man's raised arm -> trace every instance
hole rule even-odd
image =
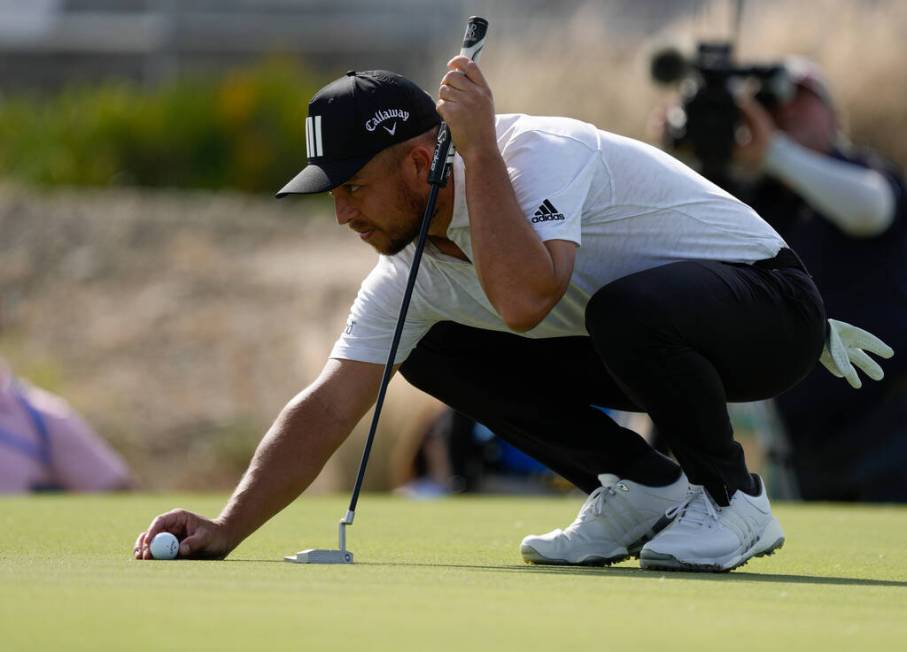
[[[577,245],[565,240],[542,241],[526,219],[516,197],[507,166],[498,149],[492,93],[478,65],[461,55],[447,63],[450,69],[443,79],[439,91],[438,110],[450,128],[457,151],[464,161],[473,261],[480,284],[492,306],[510,329],[519,332],[528,331],[540,323],[561,299],[568,288],[574,267]]]
[[[224,558],[248,536],[302,493],[316,477],[331,456],[374,402],[382,372],[381,365],[353,361],[330,359],[315,382],[289,401],[260,443],[246,472],[221,514],[213,521],[180,508],[155,517],[148,530],[140,534],[135,542],[134,555],[137,559],[152,559],[148,547],[156,534],[165,530],[174,534],[181,540],[179,556],[197,558]]]

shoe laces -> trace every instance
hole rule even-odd
[[[616,482],[612,484],[603,484],[603,486],[597,488],[589,495],[581,508],[574,525],[581,523],[587,520],[601,515],[604,510],[604,506],[609,498],[617,495],[615,488]]]
[[[676,518],[676,522],[686,521],[694,525],[710,527],[712,523],[719,521],[719,509],[703,486],[691,486],[690,493],[686,500],[678,505],[667,510],[665,514],[669,518]]]

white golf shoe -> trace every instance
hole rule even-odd
[[[685,474],[671,485],[660,487],[649,487],[609,474],[603,474],[598,476],[602,485],[588,496],[575,521],[564,530],[558,529],[543,535],[531,535],[524,538],[521,544],[521,553],[524,561],[538,564],[607,565],[638,555],[642,545],[668,524],[665,512],[683,503],[687,497],[689,485]]]
[[[729,506],[719,507],[704,488],[695,485],[687,502],[667,514],[675,519],[643,547],[640,553],[640,566],[646,569],[723,572],[731,570],[744,564],[753,557],[770,555],[784,544],[784,535],[780,523],[772,514],[764,484],[759,478],[760,492],[758,496],[751,496],[739,490],[734,493]]]

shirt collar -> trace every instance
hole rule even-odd
[[[463,231],[469,227],[469,222],[465,189],[465,166],[459,155],[455,155],[451,178],[453,185],[453,199],[451,220],[447,229],[447,237],[461,248],[467,256],[471,258],[471,245],[468,232]],[[460,259],[443,253],[429,240],[426,244],[425,255],[436,260],[460,264],[469,264]]]

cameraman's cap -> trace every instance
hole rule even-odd
[[[432,97],[411,81],[393,72],[377,70],[360,72],[352,71],[322,88],[309,103],[306,130],[308,165],[275,195],[279,198],[291,194],[308,194],[325,192],[345,183],[380,151],[419,135],[442,122]]]
[[[820,99],[829,107],[834,106],[827,77],[821,67],[816,63],[806,58],[798,56],[789,56],[784,59],[784,67],[792,83],[809,91]]]

